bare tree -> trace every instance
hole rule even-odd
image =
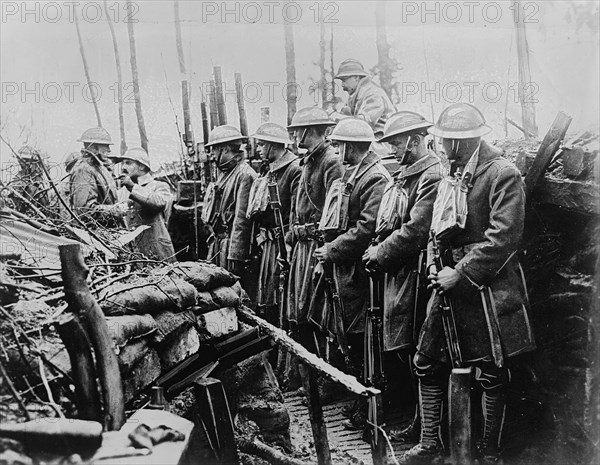
[[[135,109],[137,118],[141,144],[142,148],[148,151],[148,140],[143,117],[140,91],[139,84],[136,53],[134,30],[132,21],[127,21],[127,26],[129,39],[130,57],[130,61],[132,73],[132,79],[135,103]],[[131,1],[127,1],[127,9],[129,18],[133,17],[133,6]]]
[[[184,53],[183,51],[180,19],[179,10],[179,0],[175,0],[174,5],[175,28],[176,38],[176,44],[178,55],[181,79],[182,102],[184,121],[184,143],[186,146],[189,153],[194,151],[194,138],[190,112],[189,97],[189,86],[187,76]]]
[[[125,130],[124,120],[123,97],[122,71],[121,68],[119,52],[114,28],[108,8],[107,0],[104,0],[104,7],[111,34],[115,58],[117,74],[117,81],[118,89],[117,87],[118,109],[121,141],[120,150],[121,156],[125,153],[127,149]]]
[[[393,74],[396,67],[395,63],[389,56],[390,50],[390,46],[387,40],[387,36],[385,22],[385,0],[378,0],[376,6],[375,12],[376,16],[376,44],[378,52],[378,65],[380,85],[383,88],[390,98],[392,98],[393,82]]]
[[[89,88],[91,93],[91,97],[95,112],[98,126],[102,128],[102,124],[97,102],[95,93],[93,89],[86,57],[84,50],[82,38],[78,19],[78,15],[76,10],[76,6],[74,6],[74,20],[76,28],[79,45],[80,53],[82,58],[84,70],[87,82]]]
[[[284,28],[285,44],[286,66],[287,92],[287,119],[288,125],[291,124],[292,117],[296,112],[297,95],[296,84],[295,54],[294,43],[293,28],[291,23],[284,21]]]

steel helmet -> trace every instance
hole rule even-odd
[[[385,125],[383,130],[384,134],[378,141],[383,142],[389,141],[393,137],[399,134],[407,133],[419,129],[423,129],[431,127],[433,124],[428,121],[421,115],[415,112],[409,111],[400,111],[390,116]]]
[[[329,125],[333,126],[337,124],[330,119],[326,111],[318,107],[306,107],[297,111],[294,115],[291,123],[288,127],[288,129],[292,129],[301,127],[314,126]]]
[[[376,140],[371,126],[363,120],[349,117],[341,120],[336,126],[329,137],[329,139],[345,142],[373,142]]]
[[[21,147],[18,151],[19,156],[22,158],[32,159],[33,158],[37,158],[39,153],[38,150],[30,146],[26,145]]]
[[[337,74],[335,75],[335,79],[340,79],[349,77],[354,76],[368,76],[368,74],[365,70],[363,66],[358,60],[354,59],[347,59],[340,64]]]
[[[428,129],[429,133],[438,137],[450,139],[463,139],[480,137],[491,131],[490,127],[486,125],[485,119],[482,113],[473,105],[466,103],[455,103],[443,110],[436,124]]]
[[[204,146],[209,147],[214,145],[223,144],[228,142],[239,141],[243,141],[245,138],[237,128],[233,126],[228,125],[216,126],[210,133],[209,136],[209,142]]]
[[[84,132],[78,140],[78,142],[88,143],[93,144],[114,145],[111,138],[110,134],[102,127],[96,127],[88,129]]]
[[[293,143],[289,137],[288,131],[282,126],[271,122],[267,122],[258,127],[255,134],[252,135],[253,138],[264,141],[287,145]]]
[[[147,152],[143,148],[139,147],[135,147],[127,150],[122,156],[118,157],[113,157],[116,163],[119,163],[126,159],[132,160],[137,162],[145,166],[149,169],[151,169],[149,156]]]
[[[75,162],[81,158],[81,153],[79,152],[72,152],[66,157],[65,162],[65,166],[68,171],[72,166],[73,166]]]

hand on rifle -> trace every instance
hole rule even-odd
[[[314,255],[320,262],[330,261],[328,250],[326,245],[315,250]]]
[[[369,271],[376,271],[378,264],[377,257],[378,249],[378,245],[370,245],[363,255],[362,259],[366,269]]]
[[[461,277],[459,273],[455,269],[445,266],[439,273],[432,267],[431,267],[429,276],[430,284],[427,288],[432,288],[436,290],[440,295],[452,289],[459,281]]]
[[[290,267],[290,263],[279,255],[277,257],[277,262],[281,271],[285,271],[285,272],[289,271]]]

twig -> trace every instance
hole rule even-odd
[[[27,420],[30,421],[31,417],[29,413],[24,404],[22,399],[11,380],[9,376],[1,359],[0,360],[0,372],[5,380],[14,398],[24,413]]]
[[[5,184],[0,180],[0,187],[1,187],[8,190],[20,200],[24,202],[36,213],[41,217],[44,219],[48,219],[48,217],[28,199],[11,187]]]
[[[57,413],[61,418],[65,418],[64,414],[60,408],[56,403],[54,399],[44,370],[41,356],[38,356],[38,363],[40,375],[47,394],[50,405],[54,408]]]

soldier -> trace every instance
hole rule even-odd
[[[107,162],[110,152],[110,145],[113,145],[110,135],[106,130],[100,127],[95,127],[85,131],[78,141],[83,143],[84,147],[81,151],[82,156],[73,169],[70,178],[70,203],[75,213],[79,215],[81,220],[89,224],[99,224],[105,226],[114,226],[119,223],[118,219],[119,213],[112,207],[117,201],[117,190],[115,182],[111,174],[106,167]]]
[[[375,139],[372,129],[366,122],[355,118],[348,118],[339,122],[334,129],[330,138],[337,146],[346,169],[343,178],[335,182],[329,190],[319,228],[324,234],[325,244],[315,251],[315,257],[322,262],[329,262],[333,264],[333,285],[336,289],[328,289],[339,294],[341,308],[336,308],[337,304],[332,300],[332,308],[323,314],[318,311],[328,306],[318,305],[312,318],[323,328],[328,330],[332,327],[339,345],[347,344],[349,348],[341,347],[343,353],[348,349],[349,360],[352,366],[346,369],[358,371],[362,365],[364,349],[365,314],[369,303],[369,278],[361,258],[375,235],[377,212],[386,184],[392,179],[375,153],[368,150]],[[364,412],[353,417],[358,426],[363,426]]]
[[[149,157],[146,151],[140,147],[128,149],[123,156],[116,158],[116,162],[121,163],[121,174],[119,180],[122,187],[119,193],[119,200],[127,205],[127,214],[128,226],[135,227],[148,224],[151,228],[143,232],[136,238],[136,243],[140,251],[148,258],[175,262],[175,251],[167,227],[173,201],[173,195],[167,183],[156,180],[152,177]]]
[[[414,362],[419,382],[422,429],[420,443],[405,454],[403,463],[413,463],[436,458],[442,455],[441,428],[442,406],[447,398],[449,364],[475,368],[475,379],[482,392],[482,432],[477,442],[480,464],[498,463],[500,452],[499,445],[505,409],[505,390],[510,378],[506,364],[507,358],[533,350],[535,345],[527,312],[527,292],[517,255],[523,229],[525,198],[522,178],[519,170],[498,151],[480,138],[490,130],[481,112],[471,104],[457,103],[446,108],[429,132],[440,138],[451,166],[450,176],[440,182],[433,212],[431,235],[438,243],[430,242],[432,253],[428,262],[429,277],[434,294],[428,305],[427,317],[422,329]],[[443,314],[449,306],[440,307],[440,295],[451,298],[456,333],[447,342],[442,323],[450,321]],[[446,259],[442,266],[436,257]]]
[[[373,245],[365,252],[363,259],[367,268],[385,271],[384,284],[383,345],[384,351],[397,351],[410,362],[414,352],[425,313],[427,300],[424,267],[433,207],[438,185],[443,176],[443,169],[438,156],[427,148],[427,130],[432,124],[419,114],[408,111],[401,111],[391,116],[385,126],[382,142],[388,142],[393,149],[392,154],[400,164],[400,170],[394,174],[394,178],[386,187],[378,213],[377,230],[377,245]],[[405,431],[393,430],[390,435],[396,439],[412,439],[416,433],[418,439],[418,413],[412,425]]]
[[[332,120],[337,121],[347,116],[353,116],[367,122],[371,126],[376,137],[382,137],[384,126],[389,116],[395,112],[395,107],[390,98],[382,88],[372,81],[362,64],[358,61],[354,59],[348,59],[340,64],[335,78],[342,81],[342,88],[349,94],[349,98],[346,104],[339,113],[334,111],[331,115]]]
[[[284,285],[282,274],[282,266],[289,266],[285,238],[290,228],[290,217],[292,200],[296,197],[301,170],[298,157],[285,147],[292,143],[285,128],[274,123],[265,123],[259,127],[253,136],[256,140],[257,150],[264,162],[268,164],[268,172],[254,181],[248,206],[248,216],[253,219],[259,231],[257,242],[262,251],[261,256],[256,303],[259,310],[271,324],[279,325],[279,307],[283,294],[281,290]],[[270,202],[277,200],[279,204],[270,206]]]
[[[289,327],[293,336],[309,350],[316,351],[312,329],[308,321],[308,312],[314,289],[312,278],[317,259],[313,256],[317,246],[316,230],[321,217],[327,191],[335,180],[342,176],[343,169],[341,160],[326,138],[329,126],[335,125],[324,110],[316,107],[307,107],[297,111],[288,129],[293,130],[299,148],[306,151],[300,163],[302,170],[296,197],[293,201],[291,219],[292,229],[288,239],[292,246],[292,250],[284,324]]]
[[[244,159],[244,153],[242,147],[245,138],[238,129],[232,126],[224,125],[213,128],[209,136],[209,142],[205,145],[213,151],[218,173],[217,183],[211,185],[206,194],[204,201],[205,208],[202,215],[202,219],[211,229],[211,236],[208,241],[209,249],[208,255],[210,260],[217,265],[227,269],[242,278],[242,284],[246,290],[251,283],[249,276],[242,276],[250,258],[252,222],[246,215],[250,190],[253,182],[257,175]]]
[[[70,174],[75,166],[77,162],[81,157],[81,152],[71,152],[66,158],[64,163],[66,174],[61,180],[59,184],[58,189],[59,193],[65,201],[66,204],[69,204],[70,194]],[[68,221],[72,219],[70,214],[60,201],[59,204],[59,212],[61,219]]]

